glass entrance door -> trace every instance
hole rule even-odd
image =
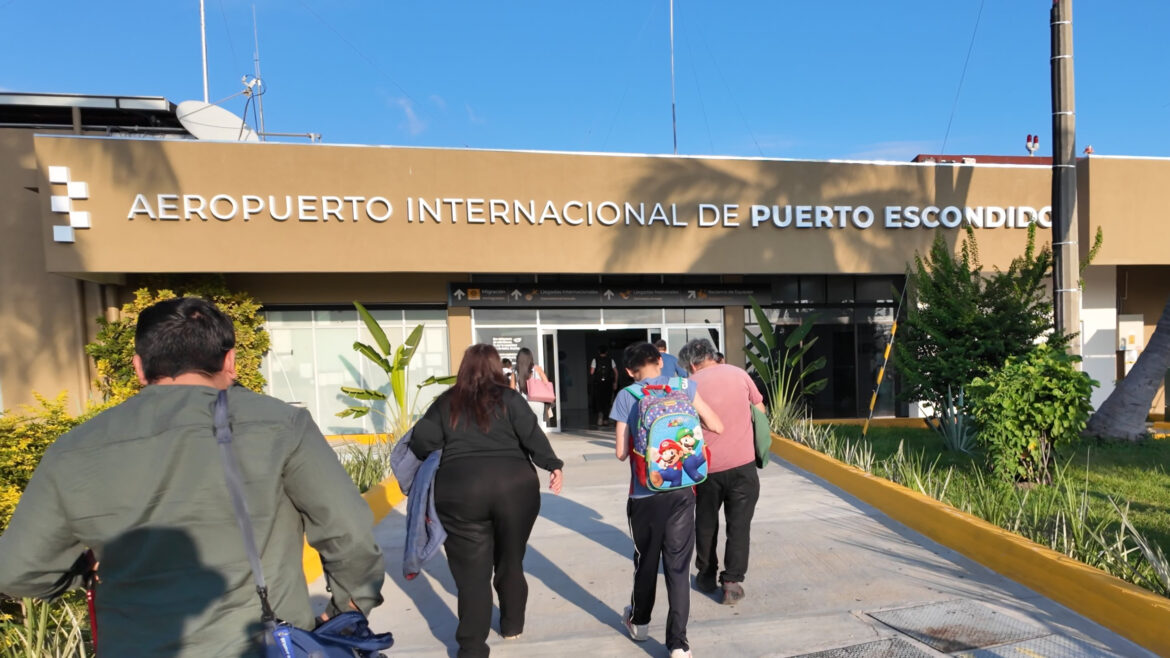
[[[556,400],[551,407],[551,416],[546,418],[546,425],[550,431],[561,431],[563,424],[560,420],[562,409],[561,399],[562,393],[559,354],[557,335],[555,330],[541,329],[539,342],[540,348],[537,358],[543,369],[553,383]]]

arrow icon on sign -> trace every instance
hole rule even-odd
[[[613,291],[607,289],[602,295],[608,299],[612,299],[614,295]]]
[[[521,296],[521,294],[519,290],[514,289],[510,295],[512,298],[518,300]]]
[[[453,294],[454,297],[461,300],[462,298],[466,296],[466,295],[461,289],[457,289]]]
[[[687,300],[688,299],[695,299],[696,297],[696,291],[694,290],[688,290]]]

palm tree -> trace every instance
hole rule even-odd
[[[1092,436],[1119,438],[1138,440],[1148,432],[1146,422],[1151,404],[1170,366],[1170,300],[1169,298],[1149,342],[1125,378],[1119,382],[1112,393],[1088,421],[1085,433]]]

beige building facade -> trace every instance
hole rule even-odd
[[[587,367],[599,347],[663,336],[674,351],[689,337],[711,337],[735,364],[743,361],[743,329],[756,321],[744,308],[755,297],[782,326],[813,312],[834,385],[815,405],[818,416],[864,416],[908,263],[940,234],[954,246],[972,225],[984,267],[1004,267],[1023,250],[1029,222],[1039,224],[1041,241],[1049,241],[1050,168],[1021,165],[803,161],[224,142],[92,135],[81,125],[66,133],[16,126],[0,129],[0,332],[0,405],[7,409],[67,390],[75,402],[91,396],[92,369],[81,347],[93,337],[96,316],[111,316],[146,275],[216,274],[264,304],[274,344],[264,368],[273,395],[306,405],[332,434],[379,429],[336,419],[342,385],[377,383],[351,350],[364,333],[350,303],[362,300],[399,337],[419,323],[427,328],[416,375],[452,372],[467,344],[493,341],[505,355],[528,346],[558,381],[559,400],[550,424],[567,429],[588,424]],[[1170,232],[1164,214],[1170,202],[1170,160],[1091,157],[1079,163],[1082,254],[1098,226],[1104,230],[1105,244],[1086,274],[1082,308],[1085,367],[1101,383],[1097,404],[1144,345],[1170,292]],[[896,400],[895,377],[882,387],[879,415],[909,415],[916,410]]]

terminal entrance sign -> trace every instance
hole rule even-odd
[[[698,307],[749,305],[751,297],[764,306],[771,302],[771,287],[754,285],[700,286],[634,286],[612,285],[560,287],[529,284],[503,285],[499,284],[453,283],[449,285],[448,304],[455,307]]]

